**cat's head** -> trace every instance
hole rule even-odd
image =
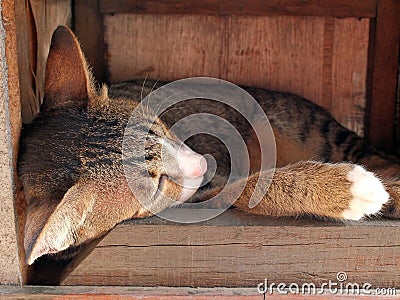
[[[153,115],[150,109],[141,107],[137,102],[126,99],[109,100],[106,86],[97,91],[77,39],[67,27],[60,26],[54,32],[47,62],[45,78],[45,99],[42,107],[43,111],[59,112],[66,109],[87,112],[112,121],[128,123],[123,139],[123,155],[113,153],[105,154],[104,160],[113,162],[102,171],[96,169],[91,173],[101,172],[100,184],[91,185],[86,183],[87,178],[79,178],[77,183],[68,190],[56,206],[48,206],[42,201],[40,205],[28,206],[28,215],[25,236],[25,248],[29,264],[42,255],[59,252],[71,246],[77,246],[100,236],[109,230],[119,222],[130,217],[143,217],[157,213],[179,202],[185,201],[193,195],[201,183],[206,169],[206,161],[201,155],[194,152],[179,140],[160,119]],[[123,182],[115,190],[115,182],[107,182],[107,167],[112,170],[112,176],[118,174],[125,177],[127,183]],[[125,197],[128,184],[134,196]],[[116,134],[115,143],[121,143],[121,134]],[[114,191],[112,195],[107,194],[110,190]]]
[[[142,108],[140,103],[131,115],[125,130],[123,142],[123,163],[125,176],[132,191],[143,207],[152,214],[158,213],[164,209],[186,201],[194,194],[202,182],[203,176],[207,169],[207,162],[203,156],[193,151],[180,140],[165,124],[162,120],[157,117],[147,108]]]

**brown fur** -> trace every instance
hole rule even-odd
[[[248,201],[253,194],[257,195],[259,191],[254,189],[256,183],[258,179],[258,174],[252,175],[247,182],[246,188],[243,193],[233,205],[238,208],[247,212],[256,214],[280,216],[292,216],[307,215],[322,216],[341,219],[341,212],[348,207],[348,201],[351,197],[349,190],[350,186],[350,182],[346,180],[346,176],[353,166],[350,164],[326,164],[308,161],[303,161],[277,169],[274,174],[270,171],[263,172],[270,172],[274,179],[268,189],[268,193],[264,195],[258,195],[264,199],[258,205],[253,208],[249,208]],[[237,185],[240,183],[236,183],[232,185]]]

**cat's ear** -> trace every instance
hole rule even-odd
[[[135,215],[139,216],[144,213],[137,201],[132,198],[132,194],[126,182],[123,178],[108,179],[108,184],[113,180],[112,188],[103,182],[103,186],[94,181],[89,181],[79,182],[70,188],[48,218],[46,222],[37,235],[27,242],[26,247],[26,260],[29,265],[33,263],[36,259],[44,255],[58,253],[72,246],[84,244],[105,234],[118,223]],[[118,201],[114,200],[117,196]]]
[[[43,108],[48,109],[71,106],[84,107],[88,104],[89,98],[93,92],[91,77],[86,61],[82,52],[78,41],[70,29],[64,26],[59,26],[54,32],[52,37],[51,44],[47,61],[45,75],[45,92]]]
[[[56,207],[47,220],[39,232],[39,234],[27,243],[26,256],[28,265],[32,264],[35,260],[43,255],[56,253],[66,249],[75,243],[77,232],[83,224],[89,213],[93,213],[93,208],[95,204],[95,197],[85,197],[85,194],[82,188],[85,186],[78,183],[70,188],[66,193],[61,201]]]

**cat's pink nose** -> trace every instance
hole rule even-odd
[[[204,175],[207,169],[207,163],[205,158],[201,155],[193,151],[189,148],[184,145],[178,150],[178,163],[180,168],[186,177],[193,178],[199,177]]]

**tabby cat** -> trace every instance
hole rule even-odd
[[[32,264],[41,257],[60,252],[56,259],[67,257],[66,250],[85,244],[105,234],[118,223],[126,219],[146,217],[173,205],[171,200],[198,201],[217,195],[227,181],[230,168],[230,155],[226,147],[214,137],[205,134],[192,137],[185,141],[188,147],[168,128],[185,116],[200,112],[205,112],[218,115],[237,127],[244,139],[250,155],[250,177],[237,179],[226,187],[227,196],[235,194],[240,184],[245,184],[244,190],[233,206],[250,213],[274,216],[289,216],[310,215],[325,218],[357,220],[372,214],[392,218],[400,218],[399,184],[396,180],[400,168],[395,160],[370,147],[364,140],[338,123],[323,108],[295,95],[252,88],[245,88],[259,103],[268,116],[276,140],[277,168],[260,170],[260,151],[263,141],[258,142],[249,123],[233,110],[206,99],[193,99],[175,106],[156,119],[148,108],[137,109],[140,99],[162,84],[148,81],[144,85],[142,81],[116,84],[108,89],[104,86],[97,92],[78,42],[67,27],[59,27],[53,35],[46,70],[44,102],[40,113],[32,123],[25,126],[22,133],[18,169],[27,203],[27,212],[24,243],[27,264]],[[126,179],[123,164],[122,147],[125,128],[129,120],[134,120],[134,138],[146,140],[145,160],[133,163],[133,172],[126,174],[136,182],[144,194],[149,195],[151,210],[144,208],[132,193]],[[266,194],[260,195],[263,200],[254,207],[248,206],[252,193],[260,193],[254,186],[261,174],[273,179]],[[217,163],[216,174],[207,184],[198,189],[203,178],[207,176],[205,159],[201,154],[211,154]],[[160,149],[165,143],[169,152],[162,157]],[[145,173],[151,176],[150,184],[142,179]],[[361,165],[375,172],[366,171]],[[131,146],[136,147],[133,138]]]

